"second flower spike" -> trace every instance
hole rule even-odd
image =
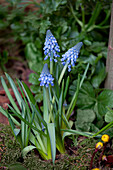
[[[47,56],[43,59],[45,60],[49,58],[47,57],[50,57],[50,61],[54,60],[54,62],[57,62],[57,59],[55,58],[60,57],[58,54],[59,51],[60,53],[60,49],[57,42],[55,38],[49,29],[48,31],[47,29],[46,37],[43,50],[44,50],[44,54]]]
[[[64,54],[62,55],[62,59],[61,60],[63,65],[65,65],[67,61],[68,65],[68,71],[70,72],[71,71],[71,67],[74,66],[75,66],[76,60],[77,60],[80,49],[82,47],[83,43],[81,42],[78,43],[78,44],[71,48]]]

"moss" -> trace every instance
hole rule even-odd
[[[59,158],[55,161],[55,165],[52,164],[51,160],[47,161],[40,159],[39,155],[37,155],[33,152],[35,151],[30,152],[23,160],[21,157],[21,149],[19,144],[14,138],[11,130],[9,126],[0,124],[0,144],[4,144],[6,148],[6,149],[2,155],[1,158],[1,164],[5,166],[8,165],[16,163],[20,163],[29,170],[49,170],[47,169],[54,170],[64,170],[73,169],[71,170],[79,169],[84,170],[88,169],[92,154],[92,153],[94,150],[95,145],[96,141],[93,139],[89,139],[85,141],[81,146],[80,144],[80,139],[78,143],[79,143],[78,146],[74,146],[74,145],[68,148],[67,153],[67,154],[63,155],[58,155]],[[71,151],[71,155],[69,155],[68,153],[69,149]]]

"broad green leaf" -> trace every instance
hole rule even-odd
[[[76,118],[77,122],[84,123],[82,122],[87,122],[85,123],[89,122],[92,123],[95,119],[96,117],[94,111],[90,109],[86,109],[84,110],[78,109],[77,112],[77,120]]]
[[[103,69],[100,70],[99,74],[94,76],[91,81],[94,88],[99,88],[100,85],[104,80],[106,76],[106,72],[104,67]]]
[[[36,102],[40,103],[43,99],[43,92],[39,93],[41,94],[36,94],[35,97]]]
[[[93,123],[87,122],[81,122],[75,121],[75,124],[76,130],[84,132],[89,132],[90,130],[91,124]]]
[[[113,112],[112,111],[108,111],[105,115],[105,121],[108,123],[113,121]]]
[[[31,85],[30,88],[32,92],[33,94],[34,92],[34,94],[39,92],[40,90],[40,86],[35,85]]]
[[[36,71],[37,72],[41,72],[43,67],[42,59],[43,58],[39,56],[43,56],[42,55],[41,51],[38,51],[34,43],[32,42],[31,42],[27,44],[25,50],[25,55],[28,62],[29,66],[30,69]]]
[[[106,89],[102,92],[101,93],[97,98],[97,106],[99,114],[103,116],[106,114],[107,110],[106,108],[107,106],[111,108],[113,107],[113,91],[108,89]]]
[[[38,79],[39,79],[39,75],[35,73],[31,73],[29,76],[29,82],[33,84],[34,85],[39,85],[39,83],[40,83]]]
[[[75,123],[76,129],[81,131],[85,131],[89,132],[92,125],[92,123],[94,120],[96,116],[95,115],[94,111],[90,109],[80,110],[79,108],[77,111],[77,118]]]
[[[80,90],[77,102],[77,106],[80,108],[84,109],[87,108],[92,108],[90,107],[94,106],[96,99],[95,98],[95,94],[94,90],[92,86],[89,82],[85,82],[84,84],[83,82],[82,88]]]

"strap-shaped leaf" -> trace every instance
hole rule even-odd
[[[43,117],[44,119],[48,124],[49,120],[49,113],[48,102],[47,89],[46,87],[43,87]]]
[[[74,94],[68,109],[66,115],[67,120],[69,120],[69,118],[74,108],[77,101],[79,91],[80,85],[80,75],[78,75],[77,89],[76,90]]]
[[[11,78],[7,73],[5,73],[8,80],[14,92],[16,98],[21,109],[22,104],[21,106],[21,104],[22,102],[24,107],[25,105],[24,100],[22,98],[14,82]]]
[[[16,116],[30,127],[38,132],[43,135],[46,136],[46,134],[45,134],[40,130],[34,126],[25,119],[19,114],[10,106],[9,107]]]
[[[21,85],[25,93],[30,105],[31,105],[32,102],[33,106],[34,104],[36,108],[40,114],[41,114],[37,104],[36,105],[36,101],[33,96],[33,95],[27,85],[23,82],[22,81]],[[31,107],[32,109],[32,106]]]
[[[56,154],[56,147],[55,134],[55,128],[54,123],[48,123],[47,126],[50,140],[51,146],[51,150],[53,165],[55,160]]]
[[[21,114],[18,108],[11,95],[5,82],[2,76],[1,78],[1,82],[4,89],[12,105],[16,111],[17,112],[20,114]]]
[[[65,130],[67,129],[61,129],[61,131],[64,131],[63,138],[63,140],[66,136],[73,135],[80,135],[88,137],[92,137],[94,133],[86,132],[82,132],[75,130],[69,129]],[[101,137],[101,135],[98,135],[98,137]]]
[[[0,106],[0,112],[5,116],[8,118],[8,116],[6,110]],[[15,125],[16,124],[18,126],[20,126],[20,124],[11,114],[10,116],[11,118]]]

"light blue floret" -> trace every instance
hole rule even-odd
[[[71,71],[71,67],[74,67],[77,59],[78,57],[79,52],[81,47],[83,44],[84,43],[80,42],[78,44],[70,49],[64,54],[62,55],[62,59],[61,60],[63,65],[65,65],[67,61],[68,65],[68,71],[70,72]]]
[[[44,50],[44,54],[46,55],[44,59],[45,60],[49,58],[47,57],[50,57],[50,61],[52,61],[52,59],[56,62],[57,62],[57,59],[55,58],[60,57],[57,53],[60,52],[60,49],[57,42],[55,38],[49,29],[46,34],[46,37],[43,50]],[[51,58],[51,54],[53,57],[53,58]]]

